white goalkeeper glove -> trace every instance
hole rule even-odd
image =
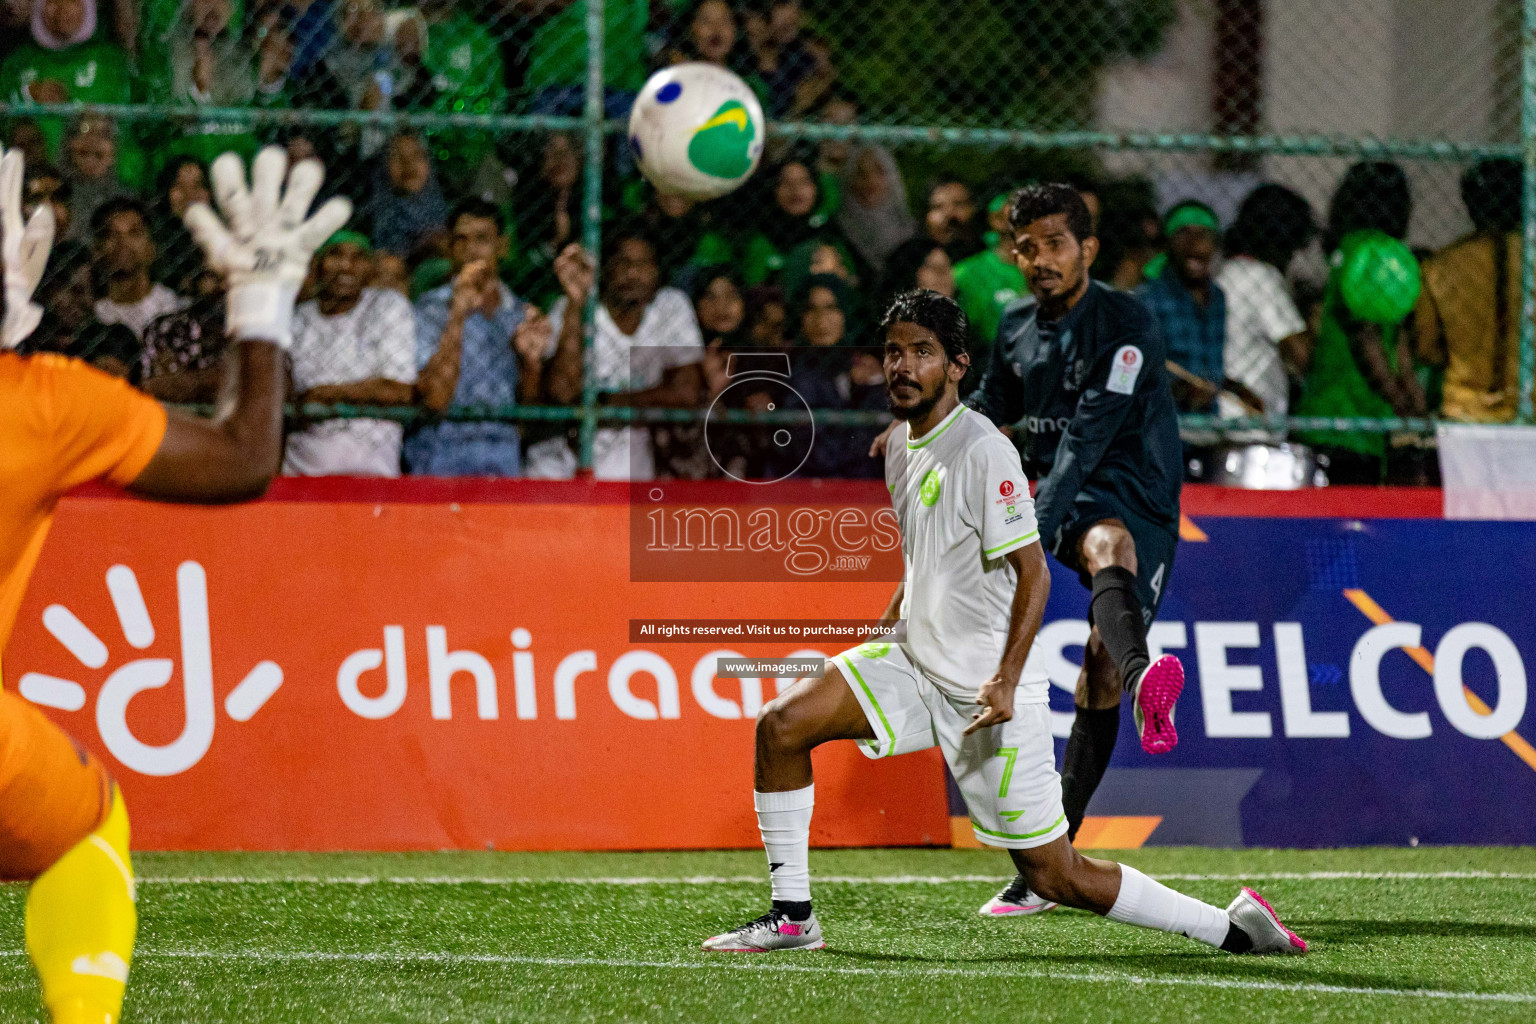
[[[206,255],[209,266],[227,276],[226,329],[231,338],[270,341],[286,349],[292,344],[291,320],[296,298],[304,281],[314,252],[351,217],[351,202],[341,197],[330,199],[314,215],[304,219],[325,175],[318,160],[304,159],[289,172],[286,152],[278,147],[266,147],[253,162],[251,188],[247,188],[243,164],[237,154],[226,152],[215,160],[210,171],[215,197],[224,221],[205,203],[192,204],[184,213],[184,222]]]
[[[43,309],[31,300],[44,274],[55,232],[55,221],[51,203],[40,203],[30,218],[23,223],[22,202],[24,160],[20,149],[13,149],[0,156],[0,251],[4,267],[3,275],[5,311],[0,327],[0,350],[14,348],[34,331],[42,316]]]

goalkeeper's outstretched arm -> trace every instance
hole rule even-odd
[[[130,486],[135,493],[162,500],[207,503],[243,501],[261,496],[279,469],[283,447],[283,410],[287,380],[285,353],[291,342],[291,315],[313,252],[349,219],[350,203],[334,198],[306,220],[307,211],[324,178],[318,161],[303,161],[289,172],[284,152],[272,146],[257,155],[249,189],[240,159],[228,153],[213,163],[212,175],[222,220],[205,204],[196,204],[186,212],[186,222],[212,267],[227,275],[229,282],[226,329],[234,343],[226,360],[218,403],[211,420],[171,413],[164,438],[152,460]]]
[[[242,340],[235,343],[225,362],[219,398],[212,420],[169,411],[166,433],[152,460],[129,487],[132,492],[161,500],[203,503],[237,502],[261,497],[280,467],[283,450],[283,410],[286,387],[286,369],[282,350],[270,341]]]

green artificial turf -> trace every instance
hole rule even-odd
[[[766,910],[763,855],[752,852],[643,854],[138,854],[141,925],[124,1021],[136,1022],[701,1021],[911,1022],[1116,1021],[1514,1021],[1536,1021],[1536,849],[1418,849],[1326,851],[1140,850],[1121,858],[1193,895],[1224,906],[1248,880],[1314,948],[1305,958],[1235,958],[1183,939],[1061,910],[1025,920],[983,920],[975,912],[1009,870],[1003,855],[990,851],[817,851],[812,862],[817,909],[830,947],[824,951],[762,955],[703,955],[698,941]],[[0,1022],[42,1021],[35,982],[22,951],[23,887],[0,887]]]

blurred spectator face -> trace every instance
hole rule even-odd
[[[854,199],[862,206],[868,208],[879,206],[886,199],[891,186],[885,167],[874,150],[865,150],[859,157],[850,182],[850,190]]]
[[[1198,226],[1187,226],[1178,230],[1169,240],[1169,255],[1171,264],[1179,279],[1187,285],[1203,285],[1209,282],[1212,276],[1212,266],[1217,246],[1216,234],[1207,228]]]
[[[1037,219],[1013,233],[1018,265],[1036,299],[1043,304],[1056,302],[1075,295],[1082,286],[1097,247],[1096,239],[1078,240],[1070,230],[1067,213],[1059,213]]]
[[[846,326],[845,316],[838,303],[836,295],[827,287],[813,287],[807,297],[807,307],[802,316],[802,330],[806,339],[814,346],[822,347],[835,345],[842,339]]]
[[[376,0],[350,0],[341,8],[339,21],[341,32],[348,41],[357,45],[377,45],[383,42],[385,30],[383,14]]]
[[[715,334],[729,334],[739,329],[744,318],[745,310],[743,298],[735,283],[729,277],[718,276],[709,283],[697,302],[697,316],[701,327],[707,332]]]
[[[188,21],[196,34],[212,37],[220,34],[228,27],[232,14],[229,0],[191,0],[187,8]]]
[[[857,118],[857,107],[845,98],[833,98],[822,108],[821,119],[824,123],[833,125],[846,126],[854,124]],[[852,143],[845,140],[824,140],[818,148],[818,156],[821,163],[830,168],[842,167],[851,155]]]
[[[71,166],[78,176],[91,179],[104,177],[114,172],[117,157],[115,142],[105,124],[98,119],[83,119],[78,132],[69,139],[68,148]]]
[[[570,134],[554,133],[546,140],[542,155],[540,176],[549,187],[558,191],[568,190],[575,186],[580,175],[581,161],[576,141]]]
[[[211,196],[202,167],[197,163],[189,161],[181,164],[167,192],[168,205],[172,213],[180,219],[188,208],[196,202],[210,203]]]
[[[372,276],[373,270],[371,254],[358,245],[346,241],[331,246],[321,254],[319,266],[319,293],[323,298],[336,303],[346,303],[355,302]]]
[[[918,267],[914,282],[916,287],[931,290],[951,298],[957,293],[952,263],[946,251],[940,246],[935,246],[928,254],[923,263]]]
[[[817,198],[817,184],[809,169],[803,163],[793,162],[781,169],[775,191],[775,201],[783,212],[797,219],[809,216],[814,210]]]
[[[388,153],[387,164],[388,173],[392,186],[398,194],[407,195],[418,193],[427,186],[430,176],[430,162],[426,148],[418,137],[411,135],[398,135],[391,142]]]
[[[129,210],[116,213],[107,219],[95,240],[96,257],[108,275],[132,275],[148,269],[155,257],[155,248],[146,223],[138,212]]]
[[[628,307],[648,305],[654,297],[659,283],[659,270],[654,249],[650,243],[640,239],[632,238],[622,240],[605,266],[604,300],[615,306]]]
[[[742,14],[742,26],[749,46],[755,54],[769,43],[768,32],[768,19],[761,11],[748,7]]]
[[[852,269],[845,260],[841,252],[833,245],[822,243],[814,249],[809,267],[809,274],[831,274],[837,276],[850,283],[854,284],[854,275]]]
[[[286,147],[290,165],[296,164],[306,159],[318,158],[318,151],[312,140],[305,136],[295,135],[288,140]]]
[[[87,326],[93,318],[95,297],[91,268],[88,264],[77,267],[48,291],[44,305],[57,319],[60,326],[68,333],[73,333]]]
[[[48,161],[46,140],[36,122],[29,119],[16,121],[11,129],[10,146],[22,150],[27,166],[34,166]]]
[[[68,204],[59,197],[60,190],[64,188],[64,179],[50,168],[47,172],[37,174],[26,181],[24,195],[24,216],[28,218],[40,203],[47,202],[52,206],[55,219],[55,229],[56,237],[63,237],[67,232],[72,220]]]
[[[391,290],[409,298],[410,294],[410,270],[405,260],[399,256],[391,253],[379,253],[374,262],[374,271],[371,283],[373,287]]]
[[[85,16],[85,8],[83,0],[42,0],[41,16],[44,27],[54,36],[61,39],[70,39],[83,27]]]
[[[977,213],[970,191],[964,184],[957,182],[947,182],[937,186],[930,192],[925,220],[928,237],[942,245],[947,245],[959,240]]]
[[[788,319],[787,310],[782,301],[765,302],[759,309],[756,316],[749,329],[752,345],[777,348],[783,346],[786,324]]]
[[[498,223],[492,218],[464,214],[452,225],[452,239],[450,245],[451,261],[456,272],[473,262],[484,261],[495,265],[506,253],[507,243]]]
[[[407,65],[419,64],[422,56],[425,40],[421,24],[416,19],[408,18],[401,22],[394,34],[392,41],[397,56]]]
[[[259,57],[259,77],[264,84],[278,81],[285,77],[292,65],[294,50],[292,37],[288,29],[280,24],[273,24],[267,30],[261,41],[258,53]]]
[[[734,14],[730,6],[723,0],[707,0],[696,9],[690,29],[691,41],[700,60],[722,65],[735,47],[737,39],[737,32]]]
[[[798,0],[777,0],[770,8],[768,18],[768,32],[772,41],[778,45],[783,46],[794,42],[799,35],[802,27],[802,13]]]
[[[687,215],[695,206],[694,201],[685,197],[657,192],[655,198],[657,207],[664,216],[670,219],[679,219]]]

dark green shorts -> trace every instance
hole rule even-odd
[[[1177,526],[1171,528],[1128,512],[1116,502],[1102,495],[1079,493],[1071,512],[1058,534],[1059,542],[1052,552],[1062,564],[1077,572],[1083,585],[1092,590],[1092,580],[1080,563],[1078,553],[1082,536],[1095,525],[1106,520],[1115,519],[1123,522],[1132,536],[1137,558],[1137,595],[1142,605],[1144,622],[1149,625],[1155,619],[1170,578],[1178,539]]]

